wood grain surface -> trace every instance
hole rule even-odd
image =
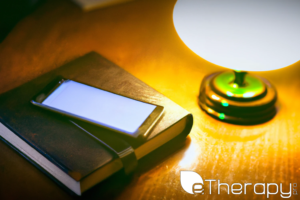
[[[236,195],[232,194],[228,195],[225,187],[221,187],[221,195],[217,194],[217,185],[213,183],[212,195],[208,194],[208,184],[205,184],[205,195],[185,193],[180,184],[180,170],[191,170],[200,174],[203,179],[215,179],[229,184],[236,183],[282,183],[284,193],[289,190],[289,183],[298,183],[298,193],[300,193],[300,90],[300,62],[278,70],[256,73],[266,78],[276,86],[278,93],[278,114],[269,122],[253,126],[241,126],[224,123],[211,118],[200,109],[197,103],[197,98],[202,78],[207,74],[225,69],[206,61],[189,50],[180,39],[173,26],[172,13],[176,0],[139,0],[85,13],[70,1],[48,1],[17,24],[0,46],[0,93],[7,91],[91,51],[95,51],[112,61],[157,90],[192,113],[194,117],[194,125],[191,133],[184,146],[158,162],[144,161],[139,170],[129,179],[118,174],[93,188],[80,198],[85,199],[104,199],[108,198],[123,199],[267,199],[267,195],[254,195],[252,186],[247,186],[247,194]],[[77,198],[68,194],[8,146],[0,141],[0,199],[68,199]],[[269,199],[281,199],[280,195],[271,195]],[[292,199],[300,199],[293,194]]]

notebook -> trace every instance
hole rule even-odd
[[[194,120],[190,113],[140,80],[97,53],[91,52],[67,64],[1,95],[0,96],[0,138],[14,149],[64,187],[79,195],[118,171],[126,169],[132,171],[137,163],[131,163],[135,158],[137,161],[174,138],[180,137],[185,138],[190,132]],[[85,122],[68,118],[34,106],[30,102],[32,98],[57,76],[61,76],[96,87],[142,101],[163,106],[164,110],[163,115],[151,131],[146,141],[137,141],[124,138],[110,131]]]

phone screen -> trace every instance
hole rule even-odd
[[[42,103],[42,104],[80,117],[107,127],[131,134],[135,133],[137,130],[154,110],[157,106],[132,99],[112,93],[77,82],[70,80],[66,80],[47,97]]]

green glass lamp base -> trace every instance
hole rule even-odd
[[[228,71],[224,72],[220,72],[209,75],[204,78],[201,85],[199,99],[198,97],[200,107],[211,116],[219,120],[235,124],[249,125],[263,123],[273,118],[276,113],[276,109],[275,105],[277,97],[277,94],[275,89],[267,80],[260,77],[248,74],[245,71],[242,78],[243,81],[237,81],[234,71]]]

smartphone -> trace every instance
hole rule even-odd
[[[61,78],[59,78],[50,83],[45,89],[35,96],[31,102],[34,105],[63,115],[90,123],[101,127],[106,128],[133,138],[147,138],[148,135],[151,129],[162,115],[164,109],[163,106],[156,105],[141,101],[117,94],[72,80]]]

